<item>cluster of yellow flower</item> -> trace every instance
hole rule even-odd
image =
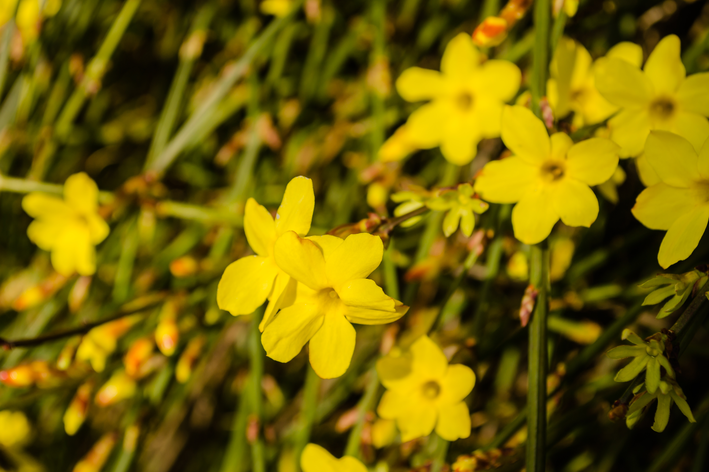
[[[618,181],[619,158],[635,157],[641,179],[648,187],[638,198],[632,214],[648,228],[668,231],[659,250],[658,261],[663,268],[685,259],[694,251],[709,221],[709,83],[709,72],[687,76],[680,58],[680,40],[672,34],[660,41],[642,68],[642,49],[633,43],[620,43],[594,63],[585,47],[572,40],[563,37],[554,55],[547,85],[549,104],[559,120],[573,113],[571,126],[598,125],[607,120],[607,127],[598,129],[597,136],[575,144],[564,131],[548,135],[546,125],[521,104],[505,108],[504,104],[516,95],[520,86],[520,71],[513,63],[499,60],[486,60],[465,33],[452,39],[444,53],[440,72],[413,67],[403,72],[396,84],[400,95],[407,101],[432,100],[411,114],[406,122],[382,147],[380,158],[385,161],[401,160],[415,150],[438,147],[449,162],[459,165],[468,164],[475,157],[477,144],[483,138],[500,137],[513,156],[486,164],[477,177],[474,188],[484,200],[493,203],[516,203],[512,216],[515,237],[525,244],[534,244],[546,239],[559,219],[568,226],[589,226],[596,220],[599,210],[598,201],[590,187],[612,184]]]

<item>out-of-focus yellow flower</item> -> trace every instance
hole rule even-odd
[[[127,317],[102,325],[91,330],[88,334],[84,336],[77,350],[76,355],[76,360],[88,361],[96,372],[102,372],[105,367],[107,357],[115,351],[117,340],[137,321],[137,317]]]
[[[371,429],[372,443],[375,448],[382,448],[394,443],[397,433],[395,420],[388,420],[379,418],[372,424]]]
[[[203,335],[200,335],[190,340],[185,349],[180,357],[176,367],[175,373],[177,381],[184,384],[190,378],[192,371],[194,365],[204,346],[206,339]]]
[[[396,420],[403,442],[428,435],[435,429],[436,433],[444,439],[451,441],[469,437],[471,429],[470,414],[464,400],[473,389],[476,378],[474,373],[469,367],[459,364],[449,365],[444,352],[425,334],[413,343],[408,353],[400,357],[384,357],[377,362],[377,370],[382,382],[387,389],[381,400],[377,412],[383,418]]]
[[[300,462],[303,472],[367,472],[367,468],[358,460],[352,457],[348,456],[337,459],[325,449],[318,445],[310,443],[304,448]]]
[[[274,220],[270,213],[252,198],[247,201],[244,219],[244,230],[250,246],[256,254],[239,259],[227,267],[218,285],[217,298],[219,307],[235,315],[250,314],[269,298],[269,303],[259,328],[262,332],[276,311],[292,302],[296,284],[287,273],[279,268],[273,256],[274,246],[278,238],[291,230],[300,235],[306,235],[310,229],[314,205],[314,196],[312,180],[301,176],[291,180],[287,186],[283,199]]]
[[[139,378],[141,367],[144,363],[151,355],[156,344],[150,338],[140,338],[131,345],[124,357],[124,364],[126,372],[128,375],[134,378]]]
[[[472,198],[474,191],[473,187],[468,183],[464,183],[459,185],[456,191],[446,192],[441,196],[431,199],[426,202],[426,206],[433,210],[442,211],[447,211],[443,221],[443,231],[446,237],[450,237],[460,226],[462,233],[467,237],[471,237],[475,223],[474,213],[482,214],[489,208],[488,204],[476,198]]]
[[[572,239],[566,236],[553,239],[550,245],[550,280],[555,281],[560,280],[565,274],[568,268],[570,267],[575,250],[575,245]]]
[[[293,305],[281,310],[278,315],[265,329],[262,336],[262,342],[268,356],[280,362],[288,362],[299,353],[306,342],[310,341],[310,363],[317,374],[323,378],[332,378],[341,376],[349,366],[354,349],[356,333],[351,323],[368,324],[383,324],[395,321],[406,313],[408,307],[386,295],[375,282],[367,278],[382,261],[383,244],[380,238],[367,233],[352,234],[344,240],[328,235],[302,239],[294,232],[288,232],[279,238],[275,246],[275,259],[281,269],[299,283],[297,296]]]
[[[53,267],[59,273],[67,277],[77,271],[81,275],[92,275],[96,270],[96,261],[95,246],[104,240],[109,232],[109,227],[98,213],[98,188],[93,180],[82,172],[71,176],[66,181],[64,187],[64,199],[43,193],[33,192],[23,198],[22,205],[24,210],[35,219],[27,229],[28,237],[43,250],[51,251],[51,259]]]
[[[70,436],[73,436],[79,429],[84,422],[88,411],[90,401],[90,397],[94,387],[93,382],[89,381],[80,386],[72,400],[63,417],[63,421],[66,433]]]
[[[476,49],[468,35],[461,33],[448,43],[441,62],[441,72],[415,67],[405,70],[396,82],[397,91],[406,101],[432,100],[411,114],[406,124],[408,133],[415,145],[423,149],[439,147],[446,160],[458,165],[468,164],[475,156],[477,145],[481,139],[496,137],[500,135],[500,118],[504,102],[511,100],[519,89],[521,78],[520,70],[514,63],[502,60],[490,60],[483,62],[484,56]]]
[[[626,179],[626,174],[622,167],[618,166],[609,180],[608,180],[597,187],[600,193],[608,200],[612,203],[617,204],[618,200],[618,187],[624,183]]]
[[[0,445],[6,448],[12,448],[20,446],[26,442],[29,437],[31,430],[30,424],[24,413],[19,411],[4,410],[0,412]]]
[[[611,139],[621,146],[621,157],[639,156],[651,129],[669,131],[687,138],[697,151],[709,134],[709,123],[706,118],[709,114],[709,73],[699,73],[686,78],[686,71],[680,57],[680,39],[674,35],[669,35],[661,40],[650,55],[642,70],[622,59],[611,57],[598,59],[595,69],[595,82],[599,92],[611,103],[621,108],[620,112],[609,121]]]
[[[414,144],[414,139],[410,134],[409,129],[406,125],[402,125],[395,131],[393,135],[384,142],[378,153],[379,160],[383,162],[388,162],[401,161],[419,148]]]
[[[503,115],[502,138],[506,146],[513,152],[513,156],[486,164],[477,179],[475,190],[486,200],[495,203],[517,203],[512,212],[512,221],[515,237],[525,244],[535,244],[545,239],[550,233],[555,223],[560,219],[568,226],[590,226],[596,219],[599,209],[597,198],[589,186],[605,182],[613,173],[618,163],[617,146],[608,139],[594,138],[575,144],[565,133],[556,133],[549,138],[544,124],[527,109],[520,106],[506,107]]]
[[[136,390],[136,381],[128,375],[124,370],[120,369],[113,373],[111,377],[98,391],[95,398],[95,403],[103,407],[108,406],[133,396]]]
[[[651,131],[645,146],[645,156],[662,181],[645,189],[638,197],[632,212],[637,219],[648,228],[667,231],[659,249],[658,262],[664,268],[689,257],[699,243],[709,221],[709,139],[704,143],[698,155],[691,143],[680,136],[666,131]]]
[[[525,252],[519,250],[512,254],[512,255],[508,261],[507,266],[507,273],[513,280],[522,281],[527,280],[529,276],[529,263],[527,255]]]
[[[598,91],[595,86],[594,74],[596,63],[592,63],[591,54],[579,43],[569,38],[562,38],[554,54],[550,67],[551,77],[547,83],[547,90],[549,102],[552,107],[557,118],[563,118],[574,111],[573,124],[578,127],[603,121],[617,111],[619,107],[608,102]],[[628,42],[623,42],[610,49],[606,56],[626,60],[637,67],[641,65],[643,56],[641,46]]]
[[[277,17],[283,17],[287,15],[291,10],[293,6],[292,0],[263,0],[260,4],[260,9],[262,13],[269,15],[273,15]]]

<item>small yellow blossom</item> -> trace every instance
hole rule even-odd
[[[260,8],[261,12],[268,15],[272,15],[278,17],[283,17],[287,15],[291,10],[293,6],[292,0],[263,0],[260,4]]]
[[[709,114],[709,73],[699,73],[686,78],[686,71],[680,57],[680,39],[674,35],[669,35],[661,40],[650,55],[642,70],[623,59],[609,57],[598,59],[595,71],[595,83],[600,93],[611,103],[619,107],[621,111],[609,121],[611,139],[621,146],[621,157],[639,156],[651,130],[671,131],[684,137],[698,150],[709,134],[709,122],[706,118]]]
[[[4,410],[0,412],[0,445],[6,448],[12,448],[24,444],[29,437],[31,430],[30,424],[23,412],[17,411]]]
[[[304,448],[300,462],[303,472],[367,472],[367,469],[360,461],[353,457],[347,456],[337,459],[321,446],[311,443]]]
[[[474,192],[472,185],[465,183],[458,186],[456,191],[447,192],[438,197],[431,199],[426,202],[426,206],[433,210],[442,211],[447,211],[443,221],[443,231],[446,237],[450,237],[460,226],[462,233],[467,237],[471,237],[475,223],[474,213],[484,213],[490,205],[480,200],[472,197]]]
[[[406,125],[402,125],[396,130],[392,136],[387,139],[379,150],[378,155],[379,160],[383,162],[394,162],[402,160],[419,148],[414,143],[414,139],[410,134],[408,127]]]
[[[514,155],[504,159],[487,163],[478,177],[475,189],[487,201],[497,203],[517,203],[512,212],[512,221],[515,237],[525,244],[535,244],[545,239],[560,218],[567,226],[590,226],[596,219],[599,211],[598,200],[589,186],[601,184],[611,177],[618,164],[617,146],[608,139],[594,138],[575,144],[565,133],[556,133],[549,138],[544,124],[527,109],[519,106],[505,108],[502,124],[502,140]]]
[[[339,377],[348,369],[354,349],[356,333],[351,323],[366,324],[382,324],[394,321],[404,315],[408,308],[387,295],[371,279],[366,279],[382,261],[383,244],[380,238],[367,233],[352,234],[344,240],[328,235],[303,239],[294,232],[288,232],[279,238],[275,246],[275,260],[283,271],[299,282],[297,297],[292,305],[281,310],[263,332],[262,343],[269,357],[280,362],[288,362],[299,353],[304,345],[309,341],[310,362],[316,373],[323,378]]]
[[[690,142],[678,135],[665,131],[652,131],[647,140],[645,148],[645,156],[662,181],[647,188],[639,195],[632,211],[635,217],[648,228],[667,231],[661,244],[658,256],[658,263],[664,268],[689,257],[698,245],[709,221],[709,139],[704,143],[698,155]]]
[[[550,67],[551,77],[547,83],[548,98],[557,118],[563,118],[573,112],[573,124],[577,127],[600,122],[607,118],[618,110],[618,106],[612,104],[602,97],[595,86],[594,75],[596,63],[592,63],[591,55],[581,44],[569,38],[562,38],[554,54]],[[625,60],[639,68],[642,62],[642,50],[640,46],[626,41],[615,46],[608,51],[606,57],[613,57]]]
[[[269,303],[259,328],[262,332],[279,307],[286,306],[295,295],[295,283],[276,263],[273,253],[276,240],[290,230],[304,236],[310,229],[314,205],[314,196],[312,183],[310,179],[300,176],[291,180],[286,188],[284,196],[275,218],[252,198],[247,201],[244,219],[244,230],[250,246],[256,254],[239,259],[227,267],[218,285],[217,297],[218,307],[235,315],[251,314],[269,298]]]
[[[439,436],[449,441],[466,438],[470,435],[471,425],[469,409],[464,400],[472,390],[475,384],[475,374],[469,367],[459,364],[449,365],[444,353],[428,336],[423,335],[412,344],[408,353],[397,358],[391,356],[380,359],[377,364],[377,370],[382,382],[387,389],[381,400],[377,412],[383,418],[396,420],[404,442],[420,437],[429,435],[434,429]]]
[[[500,117],[504,103],[512,99],[519,89],[521,78],[520,70],[514,63],[502,60],[484,60],[484,56],[476,49],[469,35],[462,33],[450,41],[443,55],[440,72],[415,67],[405,70],[396,82],[397,91],[406,101],[432,100],[411,114],[406,124],[407,130],[415,145],[423,149],[439,147],[446,160],[458,165],[468,164],[475,156],[477,145],[481,139],[496,137],[500,135]]]
[[[64,187],[64,199],[44,193],[34,192],[24,197],[22,204],[24,211],[35,219],[27,229],[29,239],[43,250],[51,251],[51,259],[54,270],[67,277],[77,271],[81,275],[93,275],[96,270],[96,261],[95,246],[104,240],[109,232],[109,227],[98,213],[98,188],[92,179],[82,172],[71,176],[66,181]]]

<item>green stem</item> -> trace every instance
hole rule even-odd
[[[430,438],[437,441],[435,450],[432,459],[430,471],[433,472],[441,472],[445,464],[445,461],[449,446],[450,442],[442,438],[435,432]]]
[[[249,401],[251,413],[257,421],[259,430],[255,439],[251,444],[252,466],[252,472],[265,472],[266,468],[265,463],[264,444],[260,433],[263,415],[262,381],[264,366],[264,352],[261,344],[259,326],[264,310],[258,310],[253,315],[250,325],[249,342],[249,353],[251,364],[251,371],[249,387]]]
[[[563,34],[566,21],[567,17],[565,10],[562,8],[555,19],[552,29],[550,45],[550,49],[552,56],[556,48],[559,41]]]
[[[385,49],[386,13],[386,0],[371,0],[371,18],[375,33],[374,44],[373,50],[370,56],[370,67],[382,67],[381,61],[386,61]],[[384,124],[385,102],[385,96],[382,90],[374,88],[371,94],[372,127],[371,136],[371,142],[372,148],[370,157],[370,161],[376,161],[378,153],[384,141],[385,126]]]
[[[532,110],[538,117],[542,118],[540,102],[546,94],[546,86],[549,63],[549,52],[550,40],[549,36],[550,16],[550,0],[536,0],[534,3],[534,16],[535,38],[533,53],[533,69],[531,79]]]
[[[299,1],[293,8],[291,14],[274,20],[269,25],[251,45],[239,60],[225,68],[224,72],[200,107],[191,115],[161,153],[153,160],[146,164],[145,171],[159,175],[163,175],[177,157],[192,140],[195,134],[199,132],[204,121],[208,120],[211,114],[231,91],[237,81],[241,79],[249,69],[252,63],[276,34],[291,20],[293,13],[303,1]]]
[[[6,79],[8,67],[10,46],[13,32],[15,26],[13,21],[8,21],[0,30],[2,31],[2,35],[0,37],[0,99],[2,96]],[[19,6],[19,0],[15,7]]]
[[[538,294],[533,315],[529,325],[529,356],[528,422],[528,430],[526,467],[528,472],[543,472],[545,468],[546,456],[545,452],[546,438],[546,405],[547,399],[546,388],[547,366],[547,339],[546,330],[548,306],[549,274],[549,250],[545,242],[532,247],[530,266],[530,281],[537,290]]]
[[[499,6],[500,0],[484,0],[479,19],[480,22],[485,19],[498,13],[500,8]]]
[[[236,173],[236,178],[227,198],[228,203],[235,202],[243,205],[249,188],[249,184],[253,181],[254,169],[262,142],[261,138],[258,131],[258,117],[259,113],[258,100],[259,85],[257,80],[257,76],[254,74],[249,77],[249,86],[251,99],[249,103],[249,113],[250,128],[248,141]]]
[[[300,419],[297,432],[294,439],[294,470],[300,471],[300,457],[305,447],[309,441],[311,432],[315,421],[315,415],[317,407],[321,380],[310,365],[307,365],[307,372],[303,394],[302,405],[300,413]]]
[[[146,164],[148,167],[156,156],[162,153],[168,141],[178,117],[182,103],[185,97],[185,90],[195,62],[200,57],[202,50],[201,44],[205,31],[212,19],[216,10],[213,4],[208,3],[200,9],[193,22],[190,30],[180,52],[180,61],[172,83],[164,106],[154,133]]]
[[[396,267],[392,259],[392,254],[394,250],[394,241],[393,238],[389,240],[389,245],[383,256],[382,266],[383,266],[384,285],[385,285],[387,294],[394,299],[399,300],[400,293],[399,292],[399,287]]]
[[[369,379],[364,394],[359,403],[357,409],[357,420],[350,433],[344,455],[360,458],[360,447],[362,436],[362,431],[365,423],[366,413],[374,408],[374,404],[378,396],[379,388],[379,379],[375,366],[369,372]]]

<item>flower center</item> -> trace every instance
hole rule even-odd
[[[675,110],[675,105],[674,101],[666,97],[662,97],[657,99],[652,102],[650,106],[651,114],[657,118],[664,119],[670,118]]]
[[[339,297],[335,290],[331,289],[329,290],[328,296],[332,299],[339,299]]]
[[[699,201],[705,203],[709,203],[709,180],[701,180],[693,183],[695,184],[691,186],[694,193]]]
[[[423,397],[430,399],[434,399],[438,397],[440,393],[441,389],[439,383],[435,381],[427,381],[422,387]]]
[[[564,177],[565,173],[565,166],[564,162],[560,161],[548,161],[543,164],[541,171],[542,175],[546,180],[551,181],[556,181]]]
[[[461,92],[456,98],[456,102],[457,106],[461,109],[461,111],[467,112],[472,106],[474,101],[473,97],[470,93],[466,92]]]

